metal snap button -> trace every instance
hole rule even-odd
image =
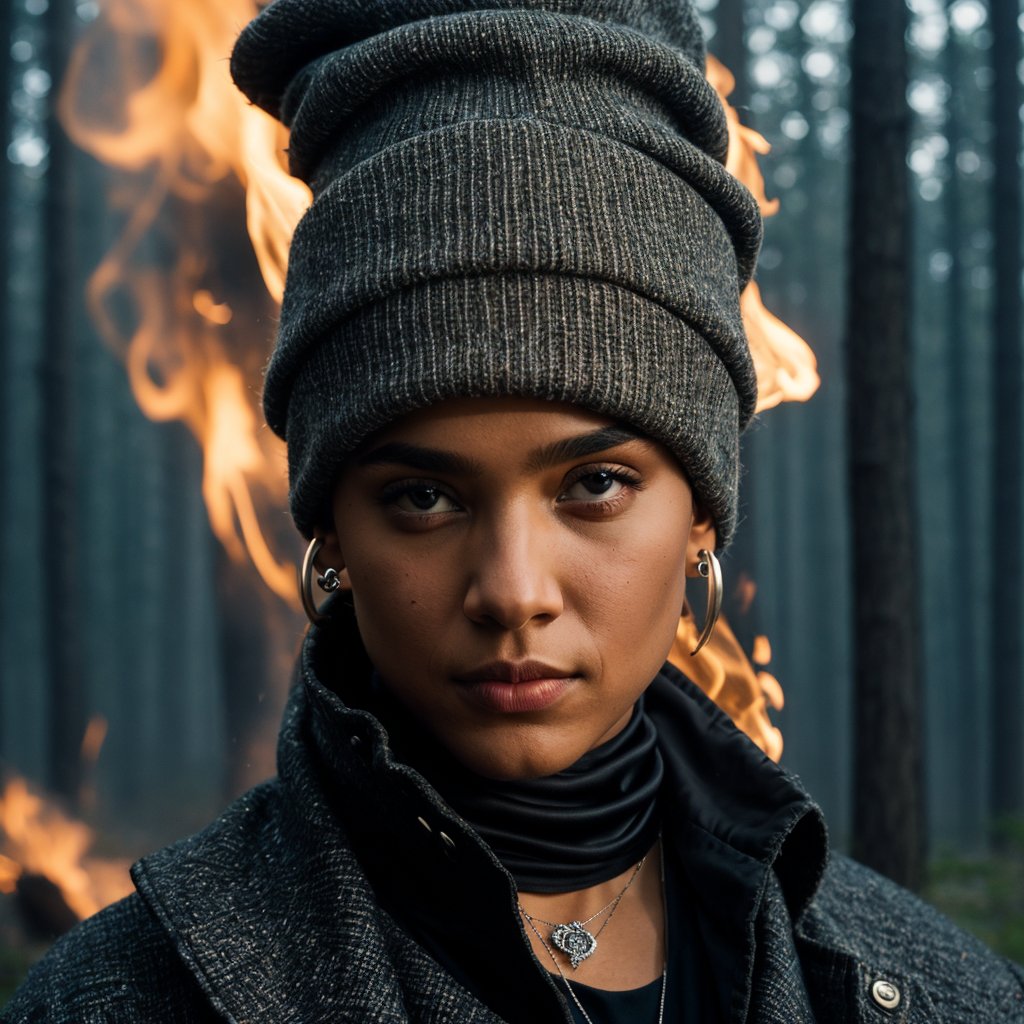
[[[432,832],[432,828],[426,819],[421,816],[417,817],[418,823],[428,832]]]
[[[871,996],[878,1005],[888,1010],[895,1009],[901,1003],[901,994],[899,988],[893,983],[887,980],[879,979],[874,982],[871,988]]]

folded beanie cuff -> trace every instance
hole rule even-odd
[[[522,272],[586,277],[631,289],[684,321],[703,336],[728,370],[740,399],[741,429],[754,412],[756,382],[738,306],[740,280],[733,240],[722,219],[685,176],[645,152],[593,132],[530,120],[485,119],[413,136],[354,164],[320,194],[295,233],[277,348],[268,371],[263,398],[269,425],[283,435],[292,378],[311,350],[361,307],[417,282],[454,277]],[[381,340],[368,335],[353,344],[378,345]],[[701,153],[698,162],[714,163]]]
[[[696,493],[716,521],[719,548],[727,546],[735,527],[740,407],[728,370],[701,333],[659,304],[633,290],[611,282],[568,274],[502,273],[433,280],[402,289],[362,307],[320,339],[294,375],[290,406],[301,414],[287,416],[284,431],[289,448],[291,514],[306,537],[331,522],[331,497],[344,460],[374,433],[404,414],[453,398],[529,397],[572,404],[630,425],[665,445],[678,459]]]

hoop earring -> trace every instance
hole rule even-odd
[[[721,612],[724,590],[721,565],[713,550],[703,549],[698,552],[699,561],[697,567],[698,574],[707,580],[707,603],[703,627],[696,646],[691,652],[691,656],[695,656],[707,643],[713,632]]]
[[[300,576],[300,596],[304,611],[312,624],[319,625],[327,621],[329,617],[323,614],[317,609],[312,590],[313,575],[316,571],[315,560],[323,546],[324,542],[322,538],[314,537],[308,546],[303,559]],[[341,585],[339,575],[334,568],[328,568],[323,574],[317,576],[317,583],[323,591],[330,593],[336,591]]]

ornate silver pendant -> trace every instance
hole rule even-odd
[[[577,920],[568,924],[558,924],[551,933],[551,940],[555,946],[569,957],[572,968],[576,969],[582,961],[588,958],[597,950],[597,938],[590,932]]]

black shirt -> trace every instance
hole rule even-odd
[[[666,851],[665,868],[666,907],[670,909],[667,925],[667,949],[668,957],[663,1020],[679,1024],[714,1024],[721,1019],[710,982],[712,970],[701,934],[693,897],[681,879],[672,851]],[[622,991],[609,991],[570,981],[574,993],[593,1024],[653,1024],[659,1020],[662,994],[662,978],[640,988]],[[576,1024],[587,1024],[575,1002],[566,994],[566,1001]]]

